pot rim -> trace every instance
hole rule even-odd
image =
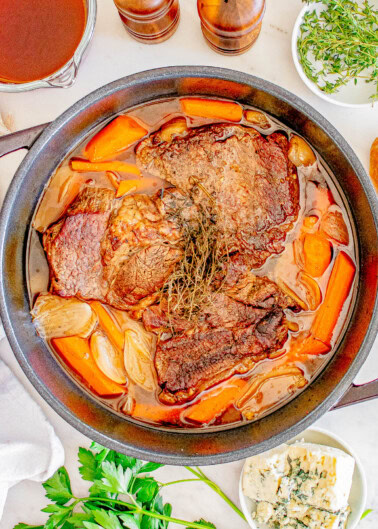
[[[254,453],[263,452],[288,440],[310,426],[336,403],[350,386],[358,371],[367,357],[378,332],[378,296],[376,299],[369,325],[360,347],[348,370],[340,381],[329,393],[319,405],[297,422],[284,430],[271,436],[258,444],[258,449],[253,452],[251,448],[231,449],[227,452],[205,455],[183,456],[179,449],[174,453],[163,452],[164,447],[159,447],[159,452],[146,448],[137,448],[129,443],[114,439],[82,421],[56,397],[51,392],[39,378],[25,356],[19,344],[12,323],[12,317],[5,301],[7,292],[4,283],[4,255],[6,226],[19,188],[22,184],[26,174],[39,154],[40,150],[48,144],[51,138],[73,118],[107,96],[125,88],[134,88],[146,82],[168,79],[205,77],[215,79],[231,81],[253,87],[270,94],[300,111],[330,136],[338,148],[349,162],[355,171],[369,203],[377,232],[378,232],[378,204],[373,186],[361,163],[352,149],[340,134],[321,114],[295,95],[274,84],[251,75],[229,69],[200,66],[175,66],[144,71],[115,81],[100,88],[81,99],[62,114],[47,127],[33,145],[19,167],[10,185],[4,201],[0,216],[0,313],[9,342],[20,365],[29,380],[47,403],[64,419],[72,426],[90,438],[110,448],[139,458],[171,464],[217,464],[242,459]],[[172,433],[164,431],[164,435],[173,436],[200,435],[202,440],[207,436],[215,435],[230,436],[252,425],[246,424],[231,429],[215,432],[190,432]],[[152,431],[147,425],[140,428]]]

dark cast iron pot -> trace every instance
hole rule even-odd
[[[2,321],[13,351],[26,375],[43,398],[70,424],[89,437],[110,448],[144,459],[173,464],[216,464],[243,458],[269,449],[289,439],[304,430],[331,408],[378,395],[378,380],[362,386],[353,386],[352,382],[369,353],[378,329],[377,299],[378,207],[375,193],[367,175],[351,148],[327,120],[298,97],[271,83],[249,75],[225,69],[189,66],[158,69],[126,77],[103,87],[83,98],[52,123],[16,133],[0,139],[0,155],[24,147],[30,149],[14,177],[3,205],[0,222],[0,304]],[[347,200],[357,230],[359,283],[348,325],[332,359],[315,380],[298,396],[281,408],[256,422],[225,430],[180,432],[145,426],[115,414],[98,403],[68,376],[36,333],[30,317],[26,278],[26,251],[31,219],[39,198],[49,177],[66,155],[98,125],[130,107],[157,99],[198,94],[231,99],[260,108],[301,134],[320,154],[334,173]]]

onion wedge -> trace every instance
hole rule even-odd
[[[90,341],[90,346],[93,357],[97,365],[106,376],[115,382],[121,384],[125,384],[127,380],[126,372],[123,360],[123,354],[113,346],[109,339],[100,331],[95,331],[92,335]]]
[[[38,333],[42,337],[47,340],[54,338],[58,338],[70,336],[78,336],[82,338],[88,338],[98,324],[98,319],[90,305],[75,298],[66,299],[52,294],[41,294],[37,299],[35,304],[31,312],[32,317]]]

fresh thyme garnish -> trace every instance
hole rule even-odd
[[[307,77],[311,80],[324,92],[329,94],[337,92],[339,88],[353,79],[356,85],[358,79],[363,79],[368,83],[375,84],[376,89],[372,99],[378,101],[378,11],[366,0],[360,2],[349,0],[303,0],[307,3],[325,4],[318,14],[315,9],[305,13],[303,22],[300,27],[300,35],[297,42],[297,46],[300,62]]]
[[[182,232],[182,241],[183,257],[164,285],[161,294],[161,300],[166,300],[168,317],[171,321],[175,317],[184,318],[191,322],[195,321],[206,303],[210,303],[211,293],[220,289],[227,270],[227,265],[229,258],[226,237],[222,235],[217,224],[218,213],[214,199],[202,184],[195,182],[197,186],[209,200],[207,209],[207,204],[198,204],[198,213],[195,219],[184,220],[179,210],[174,216]]]

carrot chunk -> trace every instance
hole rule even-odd
[[[311,335],[325,344],[329,345],[332,337],[333,332],[339,317],[340,313],[345,301],[349,294],[353,281],[355,273],[355,266],[352,260],[346,253],[341,251],[338,255],[335,261],[328,284],[324,300],[316,315],[311,328]]]
[[[227,101],[222,101],[209,99],[195,98],[183,98],[179,100],[182,110],[186,115],[193,116],[216,119],[224,119],[229,121],[238,122],[242,119],[242,108],[238,103]]]
[[[151,404],[147,404],[141,403],[136,402],[133,409],[131,413],[132,416],[143,420],[150,421],[158,423],[174,423],[177,419],[178,421],[181,409],[163,405],[159,406]]]
[[[124,388],[114,382],[103,374],[103,373],[97,366],[92,356],[89,345],[88,340],[77,336],[58,338],[52,340],[52,345],[65,362],[77,372],[97,394],[101,396],[118,395],[124,392]]]
[[[237,378],[232,380],[225,386],[217,387],[207,393],[201,400],[190,407],[185,414],[185,418],[200,423],[208,423],[218,416],[237,400],[239,397],[246,384],[246,380]]]
[[[116,323],[110,315],[106,309],[99,301],[94,301],[90,303],[92,308],[96,313],[99,319],[100,325],[103,330],[106,334],[109,339],[114,346],[122,352],[124,348],[124,335],[118,327]]]
[[[143,179],[139,180],[133,179],[129,179],[131,180],[121,180],[117,189],[116,197],[118,198],[132,191],[136,191],[137,190],[141,187],[145,187],[145,183]]]
[[[286,362],[289,363],[302,359],[309,355],[319,355],[328,353],[331,349],[330,346],[325,344],[311,335],[307,333],[300,334],[297,338],[293,340],[290,346],[288,353],[284,357]]]
[[[72,159],[70,163],[72,170],[80,172],[101,172],[112,171],[129,173],[131,174],[138,175],[142,174],[138,167],[132,164],[126,163],[121,161],[103,162],[98,162],[94,163],[81,160]]]
[[[311,277],[321,277],[329,265],[332,257],[332,248],[331,244],[322,233],[307,233],[304,239],[303,249],[304,253],[304,259],[305,269]]]
[[[371,179],[376,190],[378,193],[378,136],[373,142],[371,147],[370,154],[370,168],[369,170]]]
[[[92,162],[97,162],[111,159],[125,150],[131,145],[142,138],[148,133],[147,129],[138,124],[135,120],[127,116],[119,116],[101,130],[90,140],[85,149],[84,155]]]

